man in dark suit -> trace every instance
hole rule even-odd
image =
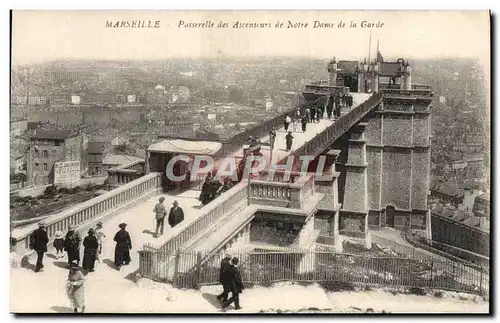
[[[242,281],[241,275],[238,268],[239,259],[235,256],[231,261],[231,266],[227,270],[228,280],[230,279],[231,286],[229,286],[231,291],[232,295],[230,299],[223,303],[223,309],[227,308],[234,301],[236,311],[237,310],[241,309],[239,302],[239,295],[244,289]]]
[[[220,295],[216,296],[219,301],[226,302],[228,299],[228,294],[230,290],[230,288],[231,278],[228,279],[228,274],[227,270],[231,265],[230,260],[231,262],[231,256],[227,253],[223,259],[222,259],[220,268],[219,281],[222,285],[223,289],[223,291]]]
[[[179,208],[179,204],[177,201],[173,201],[173,206],[170,210],[168,218],[168,222],[169,224],[172,228],[183,221],[184,219],[184,214],[183,210],[180,206]]]
[[[30,244],[30,248],[37,252],[37,260],[35,270],[35,272],[39,272],[44,267],[43,262],[43,257],[45,252],[47,252],[47,245],[49,241],[47,232],[45,230],[45,224],[43,221],[39,223],[39,228],[35,230],[32,234]]]

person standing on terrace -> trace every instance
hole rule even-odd
[[[164,231],[164,223],[165,217],[167,213],[166,209],[163,203],[166,199],[164,197],[160,197],[159,201],[160,202],[155,205],[153,212],[154,211],[156,219],[156,228],[155,235],[158,236],[158,234],[163,235]]]
[[[64,244],[64,248],[68,255],[68,264],[70,264],[74,261],[76,261],[77,266],[78,265],[80,260],[80,248],[81,238],[79,234],[75,229],[76,229],[74,224],[70,224],[69,227],[68,231],[65,237]]]
[[[47,233],[45,230],[45,224],[43,221],[39,223],[39,228],[35,230],[32,234],[30,238],[30,248],[36,251],[37,255],[37,260],[35,270],[35,272],[39,272],[44,267],[43,262],[43,257],[47,250],[47,245],[49,241]]]
[[[122,222],[119,226],[120,230],[115,234],[114,241],[116,242],[114,263],[117,269],[120,270],[122,265],[127,265],[131,262],[130,253],[131,248],[132,250],[132,245],[130,235],[126,230],[125,231],[127,224]]]
[[[270,149],[272,150],[274,149],[274,145],[276,137],[276,132],[274,127],[273,126],[269,133],[269,135]]]
[[[286,140],[286,150],[289,151],[291,150],[293,139],[294,138],[291,131],[289,131],[285,138]]]

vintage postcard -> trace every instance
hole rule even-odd
[[[12,11],[10,126],[10,312],[15,313],[218,313],[222,315],[256,313],[490,313],[490,11]]]

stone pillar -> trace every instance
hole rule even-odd
[[[336,167],[335,164],[337,159],[341,152],[340,150],[331,150],[327,152],[326,165],[331,165],[330,171],[333,176],[331,186],[332,184],[332,189],[333,203],[334,207],[332,216],[329,220],[329,236],[333,237],[335,250],[340,253],[342,252],[342,243],[340,238],[339,225],[339,219],[340,221],[339,212],[341,206],[339,202],[338,193],[338,184],[337,180],[340,175],[340,173],[336,171]]]
[[[371,77],[372,75],[371,85],[371,89],[372,93],[377,93],[379,90],[379,66],[377,62],[372,65]]]
[[[351,137],[349,141],[348,160],[345,166],[346,170],[345,194],[341,212],[347,214],[351,217],[360,218],[360,224],[364,229],[355,233],[360,234],[366,237],[368,216],[368,201],[367,168],[366,142],[364,133],[367,123],[360,122],[352,128]]]
[[[365,78],[368,70],[368,66],[365,58],[364,62],[359,64],[357,73],[358,75],[358,93],[366,93],[367,90],[365,84],[366,86]]]
[[[150,172],[150,165],[149,163],[150,153],[147,149],[145,155],[145,164],[144,168],[145,174],[149,174]]]
[[[402,88],[405,90],[411,90],[412,88],[411,71],[411,67],[407,61],[406,64],[404,68],[403,77]]]
[[[330,61],[327,68],[329,73],[329,86],[334,86],[336,85],[337,75],[337,70],[338,66],[335,57],[334,57],[332,61]]]

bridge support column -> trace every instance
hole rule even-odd
[[[364,133],[367,123],[360,123],[353,127],[349,141],[348,160],[346,164],[346,177],[344,201],[340,211],[341,215],[342,227],[341,231],[345,234],[359,238],[364,238],[367,247],[371,247],[368,225],[368,194],[367,171],[366,142]]]
[[[340,238],[339,225],[340,218],[339,213],[341,205],[339,202],[338,191],[338,179],[340,175],[340,172],[337,172],[335,164],[341,152],[340,150],[330,150],[327,154],[327,165],[331,165],[332,182],[331,183],[331,194],[333,197],[333,213],[329,221],[329,234],[334,240],[335,252],[342,253],[342,242]]]

